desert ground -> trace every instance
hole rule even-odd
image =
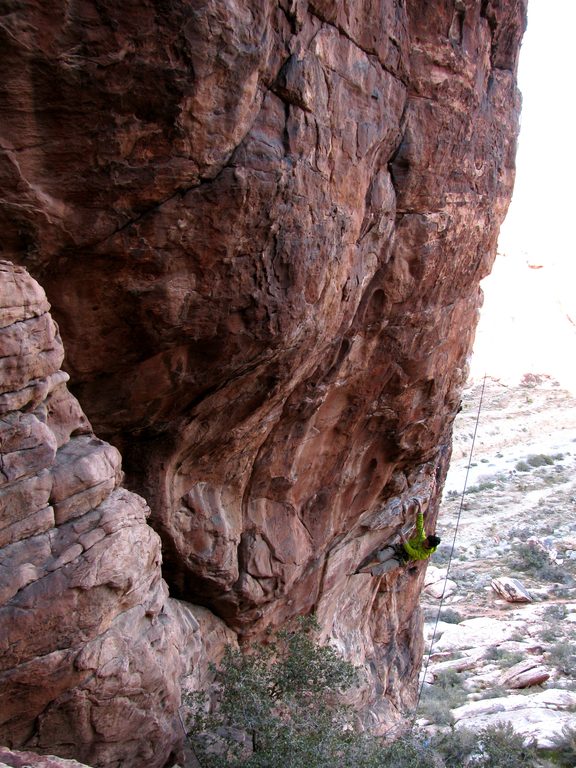
[[[576,728],[576,363],[576,331],[569,311],[556,297],[566,292],[564,283],[555,291],[551,273],[522,259],[507,259],[490,281],[469,380],[455,425],[452,461],[444,490],[438,528],[443,540],[430,565],[423,600],[429,655],[424,659],[419,724],[432,729],[452,725],[474,729],[505,720],[526,737],[549,749],[567,739],[567,729]]]

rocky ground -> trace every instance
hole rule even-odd
[[[431,648],[419,710],[420,724],[432,728],[450,723],[475,729],[506,719],[519,732],[536,739],[540,747],[549,748],[566,736],[565,728],[576,726],[576,398],[550,376],[525,374],[516,385],[493,378],[486,379],[472,459],[470,454],[483,384],[481,378],[467,389],[456,425],[452,466],[446,484],[439,526],[443,541],[428,571],[429,584],[423,596],[427,635]]]

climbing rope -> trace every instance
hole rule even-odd
[[[455,528],[448,560],[446,579],[442,593],[440,597],[440,601],[432,634],[429,645],[426,663],[419,687],[417,699],[413,714],[413,720],[415,720],[426,678],[441,612],[445,595],[447,580],[449,575],[462,512],[469,474],[471,466],[484,395],[486,380],[486,374],[485,372],[482,385],[475,424],[465,478],[458,511]]]

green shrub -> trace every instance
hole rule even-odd
[[[496,483],[492,481],[483,481],[476,485],[471,486],[467,489],[466,493],[470,494],[474,494],[479,493],[485,490],[491,490],[496,487]]]
[[[439,616],[440,620],[446,623],[454,624],[458,624],[462,621],[464,617],[457,611],[451,608],[447,608],[440,611]]]
[[[467,699],[466,694],[462,687],[463,675],[453,670],[448,670],[438,673],[433,684],[424,686],[420,700],[419,713],[428,720],[438,725],[447,725],[453,722],[451,710],[465,703]]]
[[[535,766],[534,753],[509,726],[485,729],[477,733],[462,730],[430,735],[417,731],[408,733],[391,743],[357,732],[351,726],[353,713],[341,702],[340,693],[354,683],[358,673],[331,648],[319,646],[314,639],[315,622],[307,618],[296,630],[283,632],[268,644],[257,646],[249,655],[228,648],[219,667],[214,667],[216,696],[210,713],[207,696],[200,693],[186,698],[193,711],[189,727],[189,736],[202,768],[367,768],[510,768]],[[450,708],[463,703],[466,697],[461,687],[462,675],[451,670],[438,675],[435,685],[428,688],[425,698]],[[561,748],[568,754],[569,745],[567,740]]]
[[[559,641],[549,648],[547,655],[548,662],[554,666],[560,673],[570,676],[576,676],[576,648],[573,643],[565,641]]]
[[[538,765],[535,747],[531,744],[526,747],[523,737],[515,732],[510,723],[485,728],[479,732],[473,765],[477,768],[514,768],[534,766]]]
[[[189,737],[203,768],[333,768],[334,764],[353,765],[362,768],[377,768],[376,757],[380,750],[380,743],[370,736],[356,733],[351,725],[352,717],[350,710],[340,700],[339,694],[356,681],[356,670],[331,648],[320,646],[313,639],[314,623],[309,619],[302,622],[297,631],[280,633],[277,639],[247,654],[228,648],[220,666],[214,670],[217,687],[217,703],[209,714],[207,698],[200,694],[187,700],[193,711],[189,727]]]
[[[553,625],[545,627],[539,631],[538,636],[539,640],[549,643],[558,640],[561,634],[561,630],[557,627]]]
[[[485,653],[485,659],[502,662],[503,666],[509,667],[521,661],[525,658],[525,655],[520,652],[506,650],[496,646],[490,646]]]
[[[439,733],[432,739],[431,746],[432,750],[441,757],[441,765],[446,768],[498,768],[535,768],[540,764],[537,760],[537,754],[533,745],[525,746],[522,737],[508,724],[484,728],[478,732],[465,729],[452,729],[443,733]]]
[[[545,607],[542,613],[543,618],[549,621],[561,621],[566,617],[567,613],[566,606],[558,604],[554,604]]]
[[[518,539],[524,543],[533,533],[530,528],[521,526],[516,528],[512,528],[509,530],[508,537],[510,540],[514,539]]]
[[[574,768],[576,765],[576,727],[564,726],[562,734],[558,737],[552,750],[546,753],[553,759],[555,765],[565,768]]]
[[[571,581],[571,576],[566,571],[552,563],[547,553],[531,542],[513,545],[511,555],[511,565],[516,568],[528,574],[545,581],[553,581],[564,583]]]
[[[543,454],[539,454],[535,455],[530,455],[527,459],[527,463],[532,467],[550,466],[554,464],[554,458],[550,456]]]

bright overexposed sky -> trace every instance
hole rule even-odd
[[[576,26],[576,0],[528,0],[528,26],[521,49],[518,81],[523,97],[523,103],[517,161],[517,174],[513,200],[501,237],[501,244],[507,247],[509,235],[514,238],[514,243],[531,251],[541,250],[542,256],[548,256],[553,249],[559,259],[569,243],[567,237],[574,214],[576,169],[575,104],[576,47],[574,37]]]
[[[487,374],[516,381],[525,373],[548,374],[576,393],[576,238],[572,223],[576,218],[576,157],[575,102],[576,46],[573,35],[576,25],[576,0],[528,0],[528,27],[521,50],[518,80],[523,99],[515,188],[509,212],[501,231],[498,256],[492,273],[483,283],[485,301],[477,334],[471,368],[473,378]]]

